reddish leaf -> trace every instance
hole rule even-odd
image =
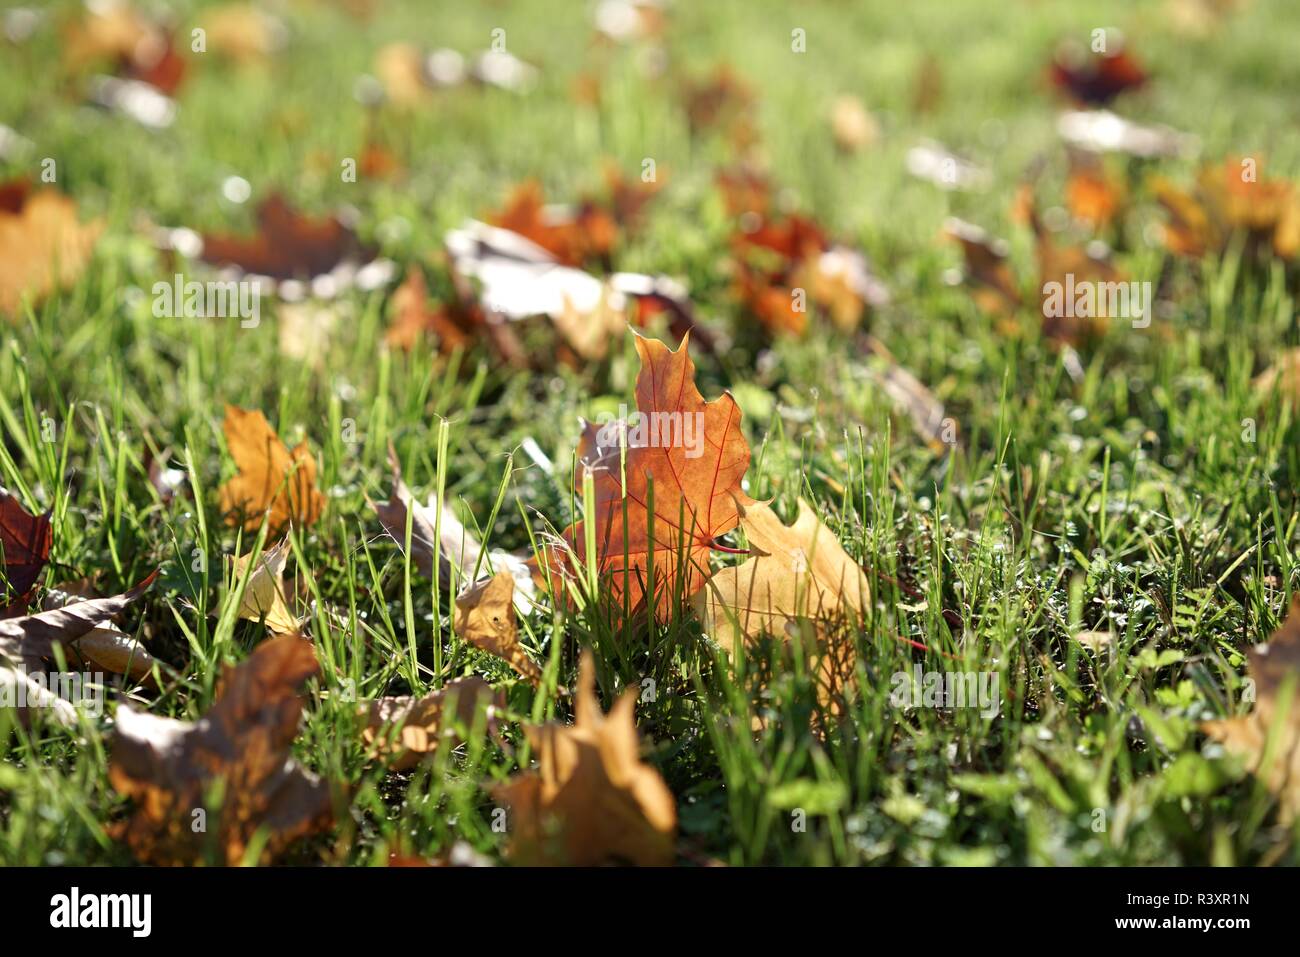
[[[23,594],[35,583],[48,559],[52,542],[52,531],[48,513],[39,516],[30,514],[22,507],[17,498],[5,492],[0,492],[0,558],[2,562],[0,569],[0,595],[3,595],[5,584],[16,594]]]
[[[1148,79],[1147,73],[1124,48],[1107,53],[1082,54],[1075,50],[1067,49],[1058,53],[1050,68],[1050,76],[1053,83],[1079,105],[1106,106],[1123,92],[1144,86]]]

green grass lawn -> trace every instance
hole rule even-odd
[[[1257,397],[1251,379],[1295,344],[1295,272],[1230,255],[1200,263],[1168,259],[1151,232],[1163,217],[1144,185],[1151,170],[1186,184],[1200,164],[1238,155],[1266,157],[1268,177],[1300,178],[1298,11],[1284,0],[1258,0],[1199,39],[1174,32],[1161,2],[676,2],[664,39],[669,75],[647,79],[634,48],[595,47],[586,2],[383,2],[368,20],[307,0],[273,5],[292,31],[284,53],[247,69],[197,56],[172,128],[156,132],[84,104],[62,65],[57,21],[79,5],[51,3],[52,20],[22,45],[0,44],[0,120],[34,143],[34,154],[0,162],[0,178],[39,175],[41,157],[57,160],[58,186],[108,225],[81,280],[0,329],[0,483],[56,521],[47,585],[93,575],[105,595],[163,570],[129,621],[174,675],[133,703],[160,715],[197,719],[211,704],[221,663],[243,660],[267,630],[233,616],[222,557],[249,549],[221,519],[216,489],[234,471],[220,433],[225,403],[263,411],[289,445],[305,438],[319,458],[324,517],[295,536],[291,569],[315,605],[310,626],[324,674],[309,684],[295,756],[340,789],[335,829],[294,846],[291,863],[383,864],[391,852],[434,858],[460,842],[502,860],[508,836],[493,830],[493,786],[530,762],[518,721],[570,717],[580,649],[593,647],[606,708],[621,688],[656,682],[635,711],[645,755],[676,796],[682,864],[1256,864],[1300,861],[1295,829],[1281,825],[1272,793],[1201,734],[1200,721],[1241,713],[1245,649],[1277,628],[1295,587],[1300,428],[1278,396]],[[790,520],[803,497],[871,577],[873,606],[856,633],[859,695],[840,720],[814,729],[815,678],[770,641],[733,676],[688,608],[650,629],[610,630],[597,609],[563,618],[546,608],[521,623],[525,644],[548,673],[543,692],[451,634],[448,592],[409,571],[366,501],[387,498],[390,443],[419,497],[441,487],[493,547],[529,553],[531,536],[573,520],[572,464],[582,417],[630,404],[638,360],[629,335],[606,361],[521,375],[477,347],[450,360],[427,344],[407,353],[384,348],[386,292],[346,294],[317,361],[282,356],[274,303],[255,330],[231,320],[155,319],[149,305],[152,283],[172,277],[142,223],[226,231],[252,229],[251,208],[222,198],[222,182],[241,175],[259,198],[277,187],[311,213],[355,206],[361,234],[399,264],[422,263],[436,297],[451,290],[439,253],[446,230],[500,205],[514,183],[533,176],[559,201],[598,187],[605,157],[632,173],[651,157],[668,180],[615,265],[686,281],[699,319],[727,348],[695,354],[703,395],[735,394],[753,453],[747,489]],[[1120,322],[1079,352],[1081,376],[1036,332],[1012,337],[947,278],[961,251],[939,237],[945,218],[958,215],[1008,238],[1017,275],[1032,277],[1032,237],[1007,211],[1024,170],[1041,159],[1040,200],[1058,205],[1066,167],[1045,67],[1058,40],[1119,27],[1154,78],[1118,106],[1130,118],[1195,134],[1200,155],[1134,165],[1132,208],[1110,239],[1131,278],[1158,281],[1164,303],[1148,330]],[[726,62],[756,90],[761,154],[794,205],[870,255],[893,300],[864,323],[943,403],[962,430],[957,447],[936,453],[880,389],[861,339],[817,320],[808,336],[768,339],[732,298],[727,268],[731,227],[713,178],[736,158],[725,136],[691,136],[675,83]],[[128,808],[108,782],[113,706],[72,729],[0,715],[0,864],[130,864],[132,855],[105,832]],[[400,40],[477,52],[500,26],[512,52],[541,69],[529,95],[468,88],[441,93],[423,110],[379,112],[373,130],[408,167],[400,179],[340,182],[339,163],[365,143],[367,116],[352,91],[382,45]],[[353,706],[336,693],[350,679],[361,697],[427,691],[465,673],[485,676],[508,695],[502,741],[474,739],[404,773],[367,759]],[[916,665],[998,674],[1001,713],[892,706],[891,677]],[[988,191],[950,194],[905,173],[904,153],[923,137],[939,140],[991,168]],[[826,115],[837,93],[857,94],[881,123],[880,143],[855,155],[836,151]],[[149,463],[160,454],[187,471],[192,493],[163,504],[149,482]],[[914,112],[912,79],[926,55],[941,64],[944,92],[932,112]],[[576,105],[569,93],[577,74],[604,62],[601,105]],[[531,321],[520,332],[533,356],[554,353],[555,331]],[[171,3],[184,37],[207,3]],[[549,474],[520,448],[530,438],[557,466]],[[1084,631],[1112,632],[1103,652],[1075,640]],[[806,29],[807,52],[791,52],[793,28]]]

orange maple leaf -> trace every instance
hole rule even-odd
[[[228,449],[240,472],[221,486],[219,496],[221,510],[230,524],[242,524],[246,532],[256,533],[266,514],[270,534],[278,534],[290,524],[305,526],[313,525],[322,512],[325,501],[316,484],[316,463],[305,441],[289,451],[260,411],[248,411],[228,404],[223,427]]]
[[[639,417],[636,422],[587,423],[579,451],[584,469],[592,475],[594,488],[595,565],[616,598],[626,599],[628,611],[642,608],[649,594],[657,593],[656,610],[661,618],[673,607],[679,581],[681,598],[688,598],[702,587],[709,574],[709,551],[721,548],[717,540],[739,524],[741,508],[755,503],[741,490],[751,451],[740,427],[741,413],[730,393],[707,402],[695,386],[695,367],[688,352],[689,333],[675,352],[661,342],[637,335],[635,342],[642,366],[635,388]],[[571,567],[584,568],[587,560],[585,524],[580,520],[564,533]],[[549,548],[540,559],[545,562],[554,555]]]

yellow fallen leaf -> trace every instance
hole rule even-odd
[[[515,579],[510,571],[501,571],[491,578],[470,587],[456,599],[456,633],[471,644],[504,660],[515,670],[534,684],[540,683],[543,673],[528,656],[519,642],[514,604]]]
[[[35,303],[58,288],[74,282],[82,273],[104,225],[98,220],[81,225],[74,200],[53,189],[42,189],[30,195],[23,194],[20,208],[16,211],[0,207],[0,313],[15,317],[25,300]]]
[[[220,506],[229,524],[242,524],[246,532],[257,532],[265,516],[270,534],[278,534],[291,524],[301,527],[314,525],[324,508],[324,497],[316,486],[316,462],[305,441],[289,451],[260,411],[249,411],[227,404],[223,428],[229,452],[240,472],[222,485],[219,491]]]
[[[1255,706],[1250,715],[1204,722],[1201,728],[1231,753],[1243,757],[1254,774],[1266,773],[1265,783],[1278,799],[1280,821],[1288,827],[1300,814],[1300,597],[1296,597],[1281,628],[1271,636],[1267,646],[1248,649],[1248,677],[1254,682]],[[1270,731],[1275,731],[1276,742],[1267,769],[1263,765]]]
[[[594,663],[590,651],[583,652],[573,725],[524,726],[525,733],[537,756],[538,770],[517,774],[494,792],[510,808],[511,856],[518,863],[590,866],[615,861],[647,866],[663,866],[672,864],[677,821],[675,799],[656,770],[640,761],[634,718],[637,690],[627,689],[607,716],[602,713],[595,691]]]
[[[239,617],[249,620],[263,622],[272,633],[281,635],[300,634],[301,621],[290,612],[284,595],[283,576],[288,556],[288,542],[284,540],[270,549],[264,550],[258,557],[257,564],[251,567],[253,553],[232,559],[233,580],[237,582],[247,576],[247,580],[240,604]]]

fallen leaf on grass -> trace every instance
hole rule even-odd
[[[693,330],[702,344],[709,341],[703,330],[696,328],[693,311],[685,288],[668,277],[616,272],[603,280],[587,272],[560,264],[551,253],[516,232],[471,220],[447,234],[445,244],[453,265],[453,274],[463,301],[476,301],[487,315],[489,327],[503,319],[519,320],[546,315],[579,355],[600,356],[617,327],[614,318],[634,300],[640,319],[665,311],[674,336]],[[470,280],[478,283],[477,293]]]
[[[1022,300],[1007,258],[1010,246],[1003,240],[994,238],[979,226],[951,217],[944,225],[944,235],[960,244],[965,262],[965,279],[978,306],[985,311],[998,316],[1011,316],[1019,307]]]
[[[127,634],[109,620],[67,644],[69,662],[74,665],[88,665],[101,668],[110,673],[127,676],[131,680],[154,686],[152,673],[157,661],[141,642]],[[50,590],[44,598],[43,606],[47,611],[98,598],[88,580],[62,584]]]
[[[0,619],[0,655],[25,664],[29,671],[40,670],[45,659],[53,658],[55,645],[68,646],[95,628],[106,625],[116,616],[124,611],[149,589],[157,576],[156,571],[128,591],[111,597],[88,599],[26,616]]]
[[[528,656],[519,642],[514,603],[515,579],[510,571],[501,571],[494,576],[467,589],[456,600],[455,630],[458,636],[476,647],[504,660],[516,671],[535,685],[541,683],[542,671]]]
[[[250,554],[231,559],[232,580],[235,584],[247,577],[238,612],[240,618],[263,623],[275,635],[300,635],[303,623],[290,612],[284,593],[283,576],[289,553],[289,546],[287,540],[262,551],[255,566],[249,569],[254,557]]]
[[[509,573],[516,583],[513,599],[517,611],[525,615],[532,606],[536,591],[530,568],[524,559],[496,548],[487,553],[487,561],[482,561],[483,546],[449,506],[439,507],[436,495],[430,494],[427,505],[421,505],[404,481],[395,451],[390,448],[389,457],[393,490],[387,502],[371,503],[386,534],[401,548],[405,548],[408,513],[410,513],[412,561],[419,573],[429,580],[434,576],[434,557],[438,554],[440,582],[449,587],[453,579],[453,570],[458,581],[464,582],[478,571],[496,570]]]
[[[342,264],[366,262],[373,260],[373,252],[363,248],[352,228],[337,217],[312,218],[299,213],[281,195],[273,194],[258,205],[256,212],[258,231],[251,236],[208,233],[202,236],[201,258],[210,264],[234,266],[245,273],[277,280],[308,280],[330,273]]]
[[[709,575],[709,554],[740,521],[740,509],[754,502],[741,489],[751,452],[740,426],[741,412],[729,393],[707,402],[695,387],[695,367],[688,353],[688,336],[675,352],[661,342],[636,335],[635,342],[642,366],[634,387],[640,423],[586,424],[579,452],[583,469],[594,477],[595,565],[619,605],[625,597],[631,612],[641,607],[652,588],[657,595],[656,613],[665,618],[673,606],[675,586],[680,582],[684,599],[696,593]],[[538,561],[557,573],[581,574],[586,565],[586,537],[581,520],[564,533],[564,555],[558,554],[558,546],[545,546]],[[654,500],[652,517],[647,499],[652,481]],[[581,476],[574,476],[579,497],[583,493]],[[619,462],[625,445],[625,462]]]
[[[1166,126],[1144,126],[1125,119],[1108,110],[1079,110],[1064,112],[1058,119],[1057,129],[1062,139],[1074,148],[1096,152],[1116,152],[1143,158],[1170,157],[1184,154],[1196,149],[1197,142],[1195,138]]]
[[[80,223],[75,202],[55,189],[46,187],[32,192],[25,181],[18,180],[0,186],[6,196],[0,208],[0,312],[16,318],[25,300],[35,304],[57,289],[75,282],[84,270],[103,227],[102,220]]]
[[[1035,304],[1041,319],[1042,335],[1056,347],[1071,347],[1104,334],[1109,322],[1110,298],[1104,294],[1105,284],[1124,282],[1124,276],[1111,263],[1106,254],[1095,254],[1092,248],[1058,244],[1038,216],[1031,188],[1025,185],[1017,198],[1018,217],[1027,220],[1034,234],[1037,277]],[[965,279],[979,308],[998,318],[1004,332],[1014,335],[1020,331],[1013,318],[1024,303],[1006,256],[1006,243],[994,239],[977,226],[951,218],[945,225],[945,234],[960,243],[966,263]],[[1088,295],[1092,304],[1086,308],[1067,308],[1066,297]]]
[[[287,29],[280,20],[250,3],[230,3],[207,10],[201,25],[206,31],[207,45],[215,53],[243,63],[255,62],[270,56],[284,47],[287,39]]]
[[[276,535],[293,525],[302,528],[315,524],[324,508],[325,499],[316,486],[316,462],[304,440],[290,452],[259,410],[249,411],[227,404],[223,429],[228,449],[239,473],[222,485],[219,491],[220,508],[229,524],[242,525],[246,532],[255,533],[266,518],[269,534]]]
[[[328,828],[333,818],[328,786],[289,757],[303,708],[296,690],[319,671],[312,643],[289,635],[261,643],[242,664],[226,670],[213,706],[197,724],[138,712],[124,704],[118,707],[109,771],[112,787],[136,803],[133,816],[110,829],[113,837],[126,843],[138,860],[155,865],[184,865],[199,862],[210,847],[226,865],[238,865],[259,831],[267,838],[260,859],[265,862],[281,854],[294,840]],[[222,795],[219,806],[208,806],[214,790]],[[196,812],[203,813],[204,828],[195,828]]]
[[[840,331],[849,332],[857,327],[868,307],[880,307],[889,301],[888,290],[871,272],[870,264],[862,253],[831,241],[819,224],[804,216],[790,215],[777,218],[744,217],[732,238],[736,279],[734,286],[739,299],[770,333],[803,334],[808,328],[809,304],[821,307]]]
[[[0,598],[9,590],[16,596],[24,595],[35,583],[47,563],[52,543],[52,531],[49,513],[34,515],[27,512],[16,497],[5,491],[0,491],[0,584]]]
[[[1166,246],[1177,255],[1193,258],[1224,251],[1236,233],[1244,235],[1250,252],[1263,251],[1283,259],[1293,259],[1300,250],[1300,190],[1289,180],[1262,179],[1257,161],[1229,158],[1221,164],[1204,168],[1189,192],[1158,176],[1153,183],[1154,194],[1170,218],[1163,231]]]
[[[789,621],[806,619],[834,622],[866,612],[871,594],[867,576],[842,547],[834,533],[821,522],[809,506],[800,499],[797,520],[786,527],[772,509],[763,503],[751,503],[740,506],[740,524],[753,555],[740,565],[721,568],[710,577],[705,588],[694,601],[707,630],[723,647],[734,648],[737,636],[752,639],[764,634],[780,635]]]
[[[1049,69],[1049,76],[1054,85],[1077,104],[1089,106],[1106,106],[1124,92],[1141,88],[1148,82],[1148,75],[1124,46],[1118,37],[1110,37],[1109,48],[1105,53],[1086,52],[1076,44],[1065,44],[1058,51]]]
[[[1295,600],[1281,628],[1271,636],[1266,646],[1247,649],[1248,675],[1254,681],[1255,707],[1249,715],[1203,722],[1202,729],[1231,753],[1245,759],[1253,772],[1260,774],[1267,744],[1271,732],[1275,739],[1265,782],[1278,800],[1280,821],[1287,827],[1300,815],[1300,600]]]
[[[1070,171],[1065,185],[1066,205],[1073,217],[1094,230],[1101,230],[1111,225],[1127,204],[1127,189],[1122,178],[1108,171],[1095,155],[1072,150],[1070,157]]]
[[[538,770],[519,773],[495,790],[495,796],[510,808],[511,858],[518,863],[590,866],[619,861],[644,866],[666,866],[673,862],[677,818],[674,798],[656,769],[640,762],[634,716],[637,690],[626,689],[608,715],[603,714],[595,692],[594,664],[589,650],[583,652],[575,706],[575,725],[524,725],[525,733],[537,756]]]
[[[492,709],[503,707],[503,698],[480,677],[453,679],[442,688],[418,699],[411,696],[389,696],[372,701],[362,707],[361,712],[367,721],[362,733],[363,740],[375,753],[389,758],[389,767],[393,770],[404,770],[414,766],[427,755],[435,751],[442,740],[455,737],[456,731],[448,714],[468,732],[492,720]]]
[[[475,339],[474,328],[486,322],[474,306],[462,316],[456,316],[447,308],[441,305],[430,306],[426,283],[419,268],[413,265],[408,268],[406,278],[394,293],[389,305],[390,318],[384,341],[392,347],[409,350],[427,335],[433,334],[441,352],[448,354],[458,348],[465,349],[472,345]]]
[[[874,380],[896,405],[905,410],[912,426],[927,442],[935,453],[942,453],[954,447],[958,438],[958,422],[946,414],[944,405],[925,384],[900,364],[887,347],[872,335],[862,336],[863,349],[878,360],[878,364],[869,364],[864,367],[865,374]]]
[[[73,727],[77,722],[77,709],[73,703],[61,697],[40,681],[36,679],[23,668],[7,666],[0,660],[0,708],[13,708],[20,723],[26,725],[30,720],[32,711],[37,711],[49,717],[54,723],[64,727]]]
[[[682,98],[692,136],[698,136],[715,129],[722,132],[736,151],[743,153],[757,143],[756,98],[752,88],[727,65],[721,65],[708,75],[687,80],[682,86]]]
[[[465,58],[455,50],[443,48],[427,51],[414,44],[400,42],[386,45],[376,54],[375,71],[389,100],[396,105],[408,108],[425,104],[434,90],[461,86],[468,80],[518,94],[528,93],[537,82],[538,68],[504,51],[487,51],[474,56],[467,66]]]
[[[611,214],[590,201],[584,202],[572,210],[550,206],[545,203],[540,183],[535,180],[526,180],[511,193],[502,209],[485,217],[490,224],[516,233],[546,250],[561,264],[576,267],[593,260],[599,260],[609,255],[618,239],[618,225]]]

